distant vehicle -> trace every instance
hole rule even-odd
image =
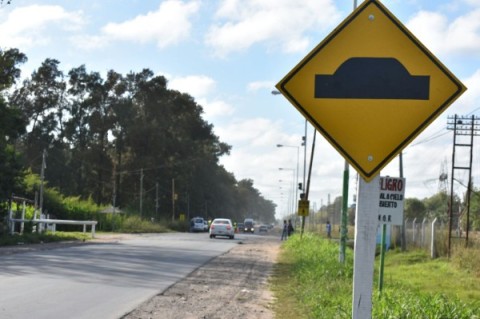
[[[190,232],[203,232],[204,230],[204,219],[201,217],[195,217],[191,219],[190,224]]]
[[[268,232],[268,229],[267,225],[262,225],[259,227],[259,231],[260,233],[263,232]]]
[[[206,220],[204,220],[204,232],[208,232],[209,228],[208,221]]]
[[[253,219],[249,218],[248,218],[244,220],[244,232],[249,232],[254,233],[254,223]]]
[[[238,231],[242,231],[243,233],[244,229],[244,224],[242,223],[238,223],[237,225],[237,229]]]
[[[231,220],[230,219],[222,218],[217,218],[212,221],[212,222],[209,230],[210,238],[216,238],[216,236],[223,236],[231,238],[229,239],[234,239],[234,228]]]

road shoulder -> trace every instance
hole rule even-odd
[[[184,279],[142,304],[135,310],[123,317],[123,319],[132,319],[149,318],[153,319],[218,318],[242,318],[271,319],[275,318],[272,308],[274,297],[268,289],[268,279],[272,272],[280,247],[280,242],[277,238],[264,236],[256,238],[252,237],[232,249],[228,252],[215,258],[192,273]]]

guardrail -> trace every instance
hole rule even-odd
[[[22,223],[27,222],[31,222],[37,224],[41,224],[52,225],[52,233],[55,234],[57,224],[74,225],[83,225],[83,233],[85,233],[87,225],[91,226],[91,230],[92,238],[95,238],[95,228],[97,224],[97,221],[84,221],[68,220],[46,219],[10,219],[11,225],[11,233],[13,234],[15,227],[15,223],[19,222]]]

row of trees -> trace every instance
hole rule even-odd
[[[67,196],[78,196],[83,199],[92,198],[96,204],[114,204],[125,210],[139,212],[144,217],[169,218],[173,215],[177,218],[180,213],[209,217],[222,216],[240,220],[249,215],[267,222],[274,222],[275,204],[264,198],[249,179],[239,181],[219,163],[219,157],[229,155],[231,146],[220,141],[213,131],[213,126],[202,118],[203,110],[190,95],[167,89],[167,80],[162,76],[157,76],[148,69],[123,75],[110,69],[104,80],[99,72],[89,72],[84,65],[72,69],[66,74],[59,69],[60,62],[54,59],[47,59],[22,83],[14,86],[20,75],[19,65],[26,61],[27,57],[16,49],[0,51],[0,150],[1,198],[4,202],[13,193],[22,194],[21,173],[28,169],[37,174],[41,172],[42,165],[46,162],[45,179],[49,187],[54,187]]]
[[[404,202],[404,218],[411,221],[416,218],[421,221],[425,218],[431,221],[437,218],[440,223],[449,224],[449,208],[450,196],[446,193],[441,191],[431,196],[423,199],[413,198],[406,198]],[[333,202],[320,208],[319,212],[324,220],[321,222],[328,220],[334,224],[340,224],[341,220],[342,197],[340,196],[335,198]],[[480,189],[474,187],[470,199],[470,230],[480,230]],[[452,207],[452,211],[456,216],[455,221],[460,215],[461,227],[466,230],[466,218],[467,202],[466,197],[462,200],[459,196],[455,195],[453,199]],[[348,221],[350,225],[354,225],[355,221],[355,206],[349,208]]]

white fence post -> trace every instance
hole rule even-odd
[[[432,223],[431,238],[431,259],[436,258],[435,245],[434,246],[435,240],[435,225],[437,221],[437,218],[435,218]]]
[[[35,220],[19,219],[9,218],[9,222],[11,226],[11,231],[12,235],[14,233],[15,223],[18,222],[31,222],[37,225],[37,227],[40,225],[51,225],[51,230],[55,235],[56,229],[56,224],[79,225],[83,225],[83,231],[85,234],[87,225],[92,225],[92,238],[96,237],[95,236],[95,225],[99,222],[95,221],[84,221],[68,220],[46,219],[33,219]],[[10,215],[11,217],[11,212]]]
[[[15,223],[16,222],[12,221],[12,210],[10,206],[9,211],[9,222],[10,232],[12,236],[14,233]]]
[[[407,227],[409,219],[410,218],[406,218],[404,223],[403,232],[405,232],[404,236],[402,236],[402,240],[405,240],[404,246],[406,249],[407,245],[407,241],[408,243],[406,232],[407,234],[407,228],[409,227]]]
[[[422,222],[421,239],[421,246],[424,247],[426,242],[425,229],[427,220],[425,217]]]
[[[413,239],[413,244],[416,245],[416,222],[417,218],[413,219],[412,225]]]
[[[22,210],[22,214],[21,218],[24,219],[25,217],[25,212],[26,208],[25,201],[23,201]],[[20,234],[24,235],[23,234],[24,230],[24,222],[22,221],[20,225],[21,225],[20,228]]]

